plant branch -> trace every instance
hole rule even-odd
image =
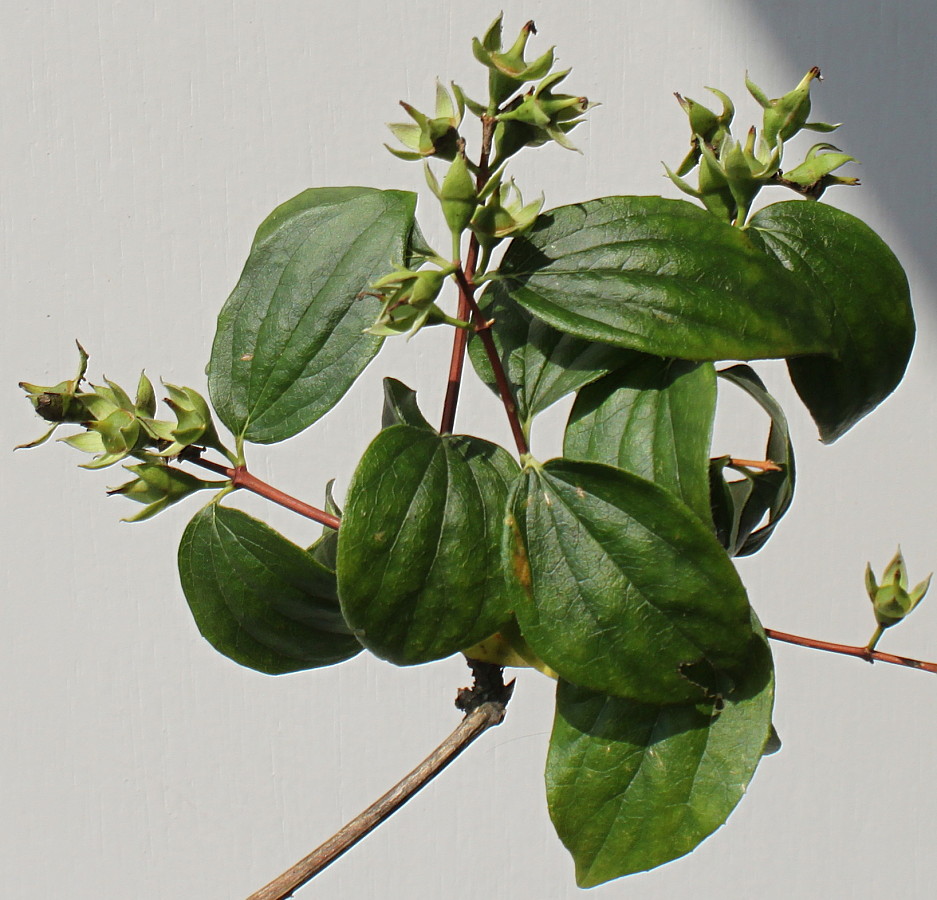
[[[457,328],[454,335],[447,386],[440,428],[440,434],[450,434],[453,429],[463,373],[468,334],[465,328]],[[489,177],[489,160],[492,140],[496,122],[486,115],[482,120],[482,143],[476,179],[476,193],[481,191]],[[474,277],[479,253],[479,244],[476,236],[472,234],[470,239],[464,267],[470,281]],[[460,291],[456,318],[463,320],[469,319],[469,302],[460,283]]]
[[[518,452],[522,456],[529,452],[526,436],[518,416],[516,402],[506,374],[490,331],[491,322],[486,321],[474,298],[475,285],[461,268],[456,271],[455,276],[468,303],[476,333],[482,342],[494,374],[499,393],[507,415]]]
[[[204,459],[195,452],[180,454],[180,460],[191,463],[230,479],[234,488],[242,488],[263,497],[296,513],[326,526],[338,530],[340,523],[339,518],[325,511],[304,502],[266,483],[249,472],[245,466],[230,467]]]
[[[821,650],[859,658],[871,663],[876,661],[894,664],[921,670],[937,674],[937,662],[929,662],[891,654],[876,650],[871,650],[866,646],[857,646],[834,643],[786,633],[766,628],[764,633],[771,639],[813,649]]]
[[[366,836],[431,781],[475,740],[487,730],[503,721],[514,683],[504,684],[501,668],[485,662],[467,660],[472,668],[475,681],[473,688],[460,690],[455,704],[466,713],[461,723],[429,756],[390,790],[347,824],[332,837],[268,884],[249,896],[246,900],[284,900]]]

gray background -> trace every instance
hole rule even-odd
[[[455,725],[452,697],[467,675],[458,659],[406,671],[363,657],[334,669],[272,679],[234,666],[199,638],[178,586],[174,558],[178,537],[197,501],[139,526],[121,524],[129,504],[103,495],[123,474],[78,472],[76,453],[61,444],[10,454],[40,429],[14,382],[55,383],[73,372],[75,337],[92,352],[91,373],[133,385],[139,372],[202,388],[215,315],[237,278],[255,227],[274,206],[308,186],[354,184],[421,189],[426,230],[441,238],[418,167],[395,161],[381,146],[401,98],[429,108],[435,75],[456,79],[478,96],[484,79],[468,44],[497,13],[498,4],[254,2],[45,1],[2,6],[0,285],[2,293],[3,543],[0,896],[239,899],[286,867],[389,786]],[[603,102],[573,137],[585,156],[551,148],[521,157],[512,169],[531,196],[544,189],[548,206],[612,193],[677,193],[661,175],[660,158],[675,164],[686,150],[686,123],[670,92],[704,98],[707,83],[728,91],[740,105],[738,124],[756,120],[742,83],[746,67],[772,97],[788,89],[815,63],[827,78],[815,92],[816,118],[846,122],[833,141],[862,160],[863,189],[833,191],[828,200],[868,219],[903,259],[913,286],[921,333],[906,381],[886,405],[833,447],[822,447],[777,364],[760,367],[788,408],[799,455],[799,489],[794,509],[768,548],[741,566],[754,605],[770,627],[846,642],[863,643],[872,627],[861,579],[866,559],[881,570],[900,540],[915,578],[937,567],[932,523],[937,489],[933,468],[935,359],[934,68],[937,9],[931,2],[595,2],[531,2],[508,9],[508,34],[532,16],[542,32],[534,47],[556,44],[571,89]],[[937,873],[929,827],[937,814],[935,681],[928,675],[777,645],[779,754],[765,760],[737,813],[694,854],[658,871],[594,890],[593,897],[651,898],[930,897]],[[507,720],[410,806],[300,895],[325,898],[576,897],[571,862],[550,829],[542,791],[542,766],[551,719],[552,683],[524,671]],[[416,387],[429,417],[440,414],[446,342],[432,330],[409,343],[393,342],[342,405],[305,436],[249,455],[255,473],[313,502],[333,475],[343,491],[367,435],[378,428],[380,377],[389,373]],[[714,453],[759,454],[764,425],[749,406],[731,403],[720,419]],[[885,637],[884,650],[937,659],[937,600],[928,597],[912,624]],[[470,386],[457,425],[509,443],[501,411],[484,389]],[[318,529],[277,509],[239,499],[298,541],[310,541]],[[539,457],[550,456],[566,409],[557,409],[534,435]]]

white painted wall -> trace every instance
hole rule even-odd
[[[237,900],[286,867],[389,786],[456,724],[451,698],[467,676],[457,659],[405,672],[363,657],[335,669],[272,679],[237,667],[212,651],[196,632],[176,580],[174,548],[195,503],[133,527],[119,523],[128,505],[103,493],[120,475],[78,472],[76,454],[60,444],[14,455],[8,449],[39,431],[14,382],[54,383],[72,372],[76,336],[92,354],[92,373],[133,384],[139,371],[201,388],[216,313],[236,279],[255,228],[273,206],[309,186],[355,184],[422,189],[420,169],[396,161],[381,148],[400,97],[427,107],[436,74],[482,91],[468,43],[497,13],[498,4],[324,2],[46,0],[0,7],[3,44],[0,102],[0,290],[2,294],[3,542],[0,896],[10,897]],[[769,547],[742,567],[754,603],[771,627],[847,642],[863,642],[872,625],[861,581],[866,559],[882,568],[900,540],[914,575],[937,567],[934,531],[935,358],[937,117],[933,97],[937,8],[927,0],[628,2],[531,2],[508,9],[510,32],[531,16],[573,74],[569,86],[603,103],[575,136],[584,157],[554,148],[520,158],[514,172],[532,194],[544,188],[549,206],[612,193],[674,193],[658,163],[682,158],[687,129],[672,90],[700,97],[711,83],[742,101],[744,69],[775,96],[818,63],[827,79],[815,92],[817,117],[847,122],[835,140],[863,161],[864,187],[829,199],[869,220],[904,260],[914,288],[921,333],[906,383],[883,408],[833,447],[822,449],[778,366],[762,367],[788,406],[799,453],[799,492],[794,509]],[[936,681],[926,675],[778,645],[777,723],[785,749],[764,762],[745,801],[723,829],[690,857],[650,874],[594,890],[597,898],[930,898],[937,874],[929,827],[937,815],[933,746],[937,736]],[[507,720],[405,810],[299,897],[429,900],[495,895],[542,900],[578,897],[569,861],[547,819],[540,776],[551,719],[552,685],[523,672]],[[434,332],[389,348],[342,406],[306,435],[249,457],[258,475],[313,501],[333,475],[345,486],[365,435],[378,427],[380,376],[390,373],[417,387],[431,417],[439,415],[446,350]],[[911,624],[885,637],[884,650],[937,659],[937,601],[929,597]],[[482,388],[471,388],[458,424],[508,442],[500,410]],[[751,455],[750,426],[730,411],[714,449]],[[245,502],[299,541],[317,530],[281,511]]]

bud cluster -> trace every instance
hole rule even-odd
[[[220,441],[206,400],[192,388],[163,384],[169,396],[164,400],[175,416],[175,422],[155,419],[157,401],[153,385],[145,374],[141,374],[134,399],[119,385],[105,378],[105,385],[95,385],[85,381],[88,356],[79,343],[79,366],[75,377],[50,387],[20,382],[37,413],[53,425],[43,436],[21,447],[35,447],[47,441],[61,424],[75,424],[85,429],[59,440],[94,457],[82,468],[101,469],[133,456],[143,464],[125,467],[137,477],[114,491],[146,505],[146,509],[129,521],[145,519],[194,491],[222,487],[226,482],[203,481],[168,465],[168,460],[179,456],[186,447],[197,445],[216,449],[233,461],[234,457]],[[82,382],[86,382],[87,390],[82,390]]]
[[[574,149],[567,136],[593,105],[584,97],[554,92],[571,70],[552,72],[555,51],[551,48],[531,62],[526,57],[528,39],[537,32],[532,21],[525,24],[510,48],[502,44],[502,15],[497,16],[482,38],[473,39],[473,55],[488,71],[489,103],[475,102],[454,82],[450,91],[437,81],[434,114],[428,116],[404,101],[401,105],[413,121],[406,123],[391,123],[387,126],[406,149],[387,148],[400,159],[424,162],[426,182],[438,200],[452,240],[451,263],[432,250],[426,257],[438,268],[399,268],[375,282],[364,295],[377,296],[384,305],[368,333],[381,336],[405,333],[411,336],[425,325],[444,322],[465,328],[467,324],[447,317],[435,303],[447,276],[455,274],[461,265],[461,241],[468,230],[482,250],[481,265],[473,274],[479,284],[493,248],[506,238],[520,235],[531,227],[542,209],[544,198],[525,204],[513,179],[504,180],[505,161],[525,147],[554,142],[567,149]],[[465,140],[460,131],[466,110],[482,121],[484,150],[478,163],[466,156]],[[429,166],[429,159],[445,160],[450,165],[440,180]],[[495,159],[488,163],[493,148]]]
[[[813,81],[820,78],[820,70],[814,66],[793,90],[779,98],[770,99],[746,76],[747,89],[763,108],[763,120],[760,138],[754,126],[749,130],[744,141],[735,140],[730,131],[735,109],[732,101],[721,91],[708,87],[722,102],[722,112],[718,114],[694,100],[675,95],[691,122],[691,150],[674,173],[665,165],[668,176],[682,191],[701,200],[712,213],[728,222],[743,225],[756,195],[767,184],[785,185],[810,199],[818,199],[827,187],[836,184],[857,185],[859,179],[834,176],[833,171],[854,160],[829,143],[819,143],[810,149],[803,163],[786,173],[781,169],[785,142],[804,129],[822,132],[832,132],[838,125],[807,121],[811,109],[810,88]],[[682,178],[699,165],[698,186],[694,188]]]

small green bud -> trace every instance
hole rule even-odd
[[[53,423],[51,428],[36,440],[16,447],[16,449],[26,449],[39,446],[50,438],[60,424],[67,423],[79,423],[87,419],[87,413],[78,395],[79,387],[87,369],[88,355],[82,346],[76,341],[79,353],[79,364],[75,377],[52,386],[42,386],[20,381],[19,386],[25,391],[37,414],[46,421]]]
[[[897,624],[909,615],[920,602],[928,590],[932,574],[909,591],[907,574],[903,557],[899,549],[884,571],[881,584],[877,584],[870,564],[866,567],[865,582],[867,591],[873,606],[873,612],[879,626],[868,648],[872,650],[882,631]]]
[[[828,132],[839,128],[838,124],[831,125],[826,123],[808,123],[807,118],[811,110],[810,87],[814,80],[822,80],[820,69],[813,66],[793,90],[779,98],[769,100],[761,89],[751,81],[746,73],[746,84],[751,94],[764,109],[760,156],[768,156],[777,147],[778,143],[787,141],[804,128],[815,131]]]
[[[506,51],[502,50],[502,14],[499,14],[487,31],[483,39],[474,38],[472,45],[475,58],[489,69],[489,93],[492,106],[496,108],[509,98],[525,83],[543,78],[553,66],[554,51],[552,47],[535,60],[529,63],[525,60],[526,45],[531,34],[536,34],[536,29],[533,21],[528,21],[522,28],[513,45]]]
[[[450,319],[435,304],[447,277],[455,271],[455,266],[451,265],[438,269],[431,268],[414,271],[397,265],[396,271],[384,276],[372,285],[371,293],[383,301],[382,309],[374,324],[364,331],[375,336],[392,336],[406,333],[411,337],[425,325],[437,322],[446,322],[463,326],[467,324]]]
[[[194,389],[187,387],[178,387],[164,382],[169,396],[164,400],[176,416],[177,424],[169,432],[172,442],[169,446],[160,451],[159,456],[164,457],[177,456],[185,447],[195,444],[213,448],[227,456],[230,454],[219,439],[207,401]]]
[[[108,491],[109,495],[122,495],[136,502],[145,504],[145,510],[123,521],[134,522],[146,520],[157,514],[170,505],[199,490],[223,488],[228,482],[202,480],[180,469],[163,464],[146,463],[124,467],[136,476],[133,480]]]
[[[589,102],[586,97],[553,93],[552,88],[565,79],[571,70],[564,70],[545,77],[534,90],[526,94],[509,108],[495,117],[500,122],[515,122],[534,127],[535,140],[529,143],[544,143],[548,140],[554,141],[567,149],[576,150],[573,144],[566,138],[566,134],[583,121],[582,115],[597,104]],[[503,158],[499,152],[499,160]]]
[[[104,418],[86,424],[89,434],[97,434],[103,451],[90,462],[82,465],[81,468],[94,469],[103,468],[118,462],[142,446],[140,423],[134,413],[121,408],[118,408]],[[73,446],[79,446],[75,440],[69,438],[66,442]],[[87,439],[87,446],[93,446],[93,439]]]
[[[460,152],[452,162],[441,186],[427,163],[425,166],[427,184],[440,201],[444,217],[454,238],[457,239],[467,227],[478,204],[478,199],[474,179],[469,169],[464,153]]]
[[[406,160],[416,160],[434,157],[451,160],[457,155],[460,137],[458,129],[464,116],[464,96],[458,90],[454,101],[444,86],[437,81],[435,117],[430,118],[401,100],[401,105],[414,121],[413,123],[388,123],[388,128],[410,151],[402,151],[386,146],[393,155]]]
[[[833,171],[850,162],[858,162],[855,158],[839,151],[834,145],[827,143],[818,143],[809,150],[803,163],[793,169],[783,173],[782,183],[792,185],[799,192],[812,199],[818,199],[827,187],[837,184],[855,186],[859,184],[858,178],[853,177],[845,178],[831,175]]]
[[[545,201],[544,197],[525,205],[520,192],[512,179],[508,184],[497,183],[491,187],[487,186],[482,193],[487,195],[487,202],[477,209],[469,225],[482,247],[487,250],[494,246],[507,237],[522,234],[532,226],[540,212]]]
[[[718,152],[723,141],[729,134],[730,127],[735,111],[732,101],[725,93],[713,88],[706,88],[722,101],[723,111],[718,115],[693,99],[683,97],[678,93],[673,94],[688,116],[691,128],[691,147],[688,154],[681,163],[676,172],[678,176],[686,175],[699,163],[701,155],[700,144],[707,144],[714,152]]]

